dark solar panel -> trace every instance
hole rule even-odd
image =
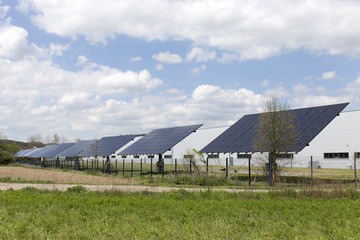
[[[62,157],[73,157],[75,156],[85,149],[91,144],[95,142],[95,140],[82,140],[84,141],[80,141],[74,144],[70,147],[63,151],[57,154],[57,156]]]
[[[344,104],[339,104],[290,110],[288,110],[294,112],[296,117],[295,124],[299,133],[299,138],[293,148],[287,151],[296,152],[300,151],[307,145],[349,104],[350,103],[342,103]],[[201,152],[207,153],[236,152],[254,152],[253,144],[253,140],[256,134],[255,127],[259,120],[259,114],[252,114],[244,116],[224,132],[202,149]]]
[[[14,156],[15,157],[20,157],[25,150],[21,150],[17,152]]]
[[[193,132],[203,125],[201,124],[199,125],[195,125],[179,127],[156,129],[152,131],[119,153],[119,155],[142,154],[163,154]]]
[[[75,144],[73,143],[62,143],[57,145],[53,148],[46,152],[42,154],[42,157],[46,157],[53,158],[55,157],[61,152],[73,145]]]
[[[42,155],[51,149],[57,146],[55,145],[48,145],[42,148],[38,151],[30,156],[33,158],[39,158],[44,156]]]
[[[33,150],[34,149],[23,149],[25,150],[20,150],[19,152],[15,154],[15,157],[24,157],[24,153],[25,154]]]
[[[77,155],[78,156],[109,156],[114,153],[132,140],[138,135],[121,135],[123,136],[118,136],[104,137],[97,141],[91,144],[84,150]]]
[[[40,148],[37,148],[33,149],[29,150],[31,151],[27,151],[27,152],[23,154],[23,157],[31,157],[31,155],[32,155],[39,151],[40,150],[42,149]]]

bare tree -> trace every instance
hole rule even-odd
[[[43,142],[42,141],[42,136],[38,133],[39,134],[34,134],[28,137],[28,142],[33,143]]]
[[[5,139],[8,137],[4,134],[0,132],[0,140]]]
[[[277,158],[278,154],[291,151],[299,136],[295,123],[296,119],[296,115],[293,111],[289,111],[290,108],[288,102],[280,102],[277,98],[273,97],[267,101],[263,110],[260,114],[259,121],[255,127],[256,133],[253,146],[256,152],[267,152],[271,159],[271,170],[272,184],[275,184],[278,169]]]
[[[57,144],[60,143],[60,139],[59,135],[55,133],[53,136],[52,144],[53,143]]]

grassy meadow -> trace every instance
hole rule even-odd
[[[17,191],[9,190],[0,192],[0,239],[357,239],[360,232],[360,194],[354,190],[324,191],[314,191],[306,190],[299,192],[292,190],[265,193],[255,192],[234,193],[218,192],[187,192],[182,190],[168,193],[155,193],[143,192],[137,193],[115,192],[87,192],[81,186],[70,188],[67,192],[49,191],[42,191],[30,187]]]

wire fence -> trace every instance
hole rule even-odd
[[[227,158],[222,161],[218,159],[207,159],[200,161],[193,159],[184,159],[167,162],[151,159],[141,158],[113,160],[99,159],[78,159],[78,158],[45,160],[24,158],[16,160],[16,163],[29,165],[44,168],[52,168],[82,171],[126,177],[152,176],[181,177],[186,176],[195,177],[214,176],[229,179],[240,184],[256,185],[259,183],[268,183],[271,187],[268,158],[261,158],[249,157],[251,158],[232,161]],[[357,168],[360,164],[360,159],[348,160],[335,159],[325,160],[319,157],[306,156],[304,157],[277,160],[277,172],[275,181],[277,185],[300,186],[320,186],[337,184],[338,185],[353,185],[358,186]],[[339,165],[339,160],[343,168],[322,168],[328,164]]]

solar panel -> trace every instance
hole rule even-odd
[[[24,156],[22,157],[31,157],[31,155],[32,155],[39,151],[40,150],[42,149],[40,148],[36,148],[34,149],[30,149],[30,151],[28,151],[22,155]]]
[[[104,137],[97,141],[91,144],[84,150],[77,155],[78,156],[109,156],[114,153],[132,140],[139,135],[120,135],[122,136],[118,136]]]
[[[73,157],[80,153],[82,151],[86,148],[91,144],[95,142],[95,140],[84,140],[76,143],[70,147],[63,151],[57,154],[57,156],[64,157]]]
[[[25,154],[33,150],[34,149],[22,149],[24,150],[20,150],[17,154],[16,152],[15,157],[24,157],[24,153]]]
[[[201,124],[199,125],[195,125],[179,127],[156,129],[152,131],[119,153],[119,155],[123,155],[146,154],[163,154],[193,132],[203,125]]]
[[[299,137],[292,149],[288,149],[289,152],[299,152],[307,145],[349,104],[350,103],[343,103],[341,104],[329,105],[317,107],[303,108],[302,109],[288,110],[294,113],[295,117],[295,124],[299,133]],[[252,114],[244,116],[224,132],[202,149],[201,152],[207,153],[236,152],[254,152],[253,144],[253,140],[256,134],[255,127],[259,120],[260,114]]]
[[[57,146],[55,145],[48,145],[44,147],[40,149],[40,150],[30,156],[33,158],[38,158],[42,157],[42,155],[51,149]]]
[[[46,152],[42,154],[42,157],[54,158],[55,157],[61,152],[73,145],[75,144],[73,143],[62,143],[57,145],[53,148]]]

